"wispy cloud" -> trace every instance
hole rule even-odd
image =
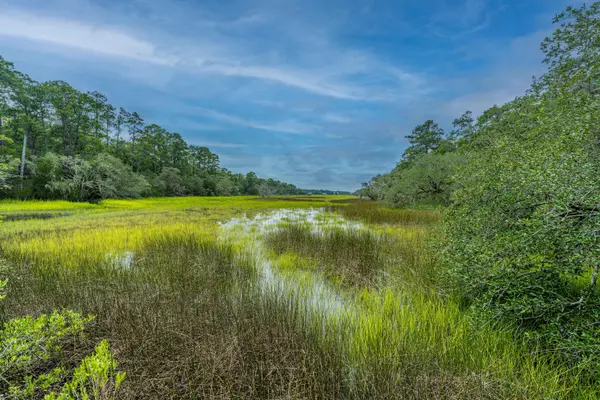
[[[266,131],[293,134],[309,134],[314,131],[317,127],[292,120],[274,123],[273,124],[260,122],[255,121],[234,115],[221,112],[201,107],[197,107],[197,112],[202,115],[214,119],[230,124]]]
[[[258,25],[276,34],[278,21],[274,22],[255,14],[239,17],[230,22],[211,22],[203,20],[195,24],[198,39],[192,40],[161,31],[159,24],[150,31],[135,24],[126,28],[97,21],[59,18],[16,8],[6,8],[0,15],[0,35],[49,44],[61,49],[68,49],[88,52],[115,58],[140,61],[175,68],[181,71],[197,75],[246,78],[276,85],[281,85],[316,95],[338,99],[357,101],[393,101],[396,94],[405,93],[407,87],[413,88],[423,82],[415,75],[407,72],[396,66],[381,62],[366,52],[338,46],[326,38],[318,38],[318,46],[312,46],[317,40],[313,38],[307,39],[310,43],[298,43],[296,60],[285,61],[272,55],[284,51],[277,42],[271,38],[266,40],[266,46],[257,46],[242,35],[226,35],[228,30],[250,29]],[[294,36],[308,37],[307,32],[296,32]],[[301,40],[296,38],[287,39],[296,41]]]
[[[71,20],[47,17],[19,11],[4,10],[0,15],[0,35],[49,43],[74,49],[101,54],[108,56],[131,59],[163,65],[172,66],[176,64],[177,58],[172,55],[161,55],[152,43],[138,38],[115,28],[95,26]]]
[[[238,66],[216,63],[211,65],[201,65],[200,71],[233,76],[261,79],[275,82],[289,86],[299,88],[315,94],[343,99],[358,100],[370,100],[369,96],[360,93],[359,89],[341,85],[337,86],[333,84],[325,82],[318,82],[318,77],[314,74],[298,71],[294,71],[290,68],[286,69],[276,68],[268,66],[248,66],[240,65]]]
[[[0,53],[37,80],[64,79],[82,90],[101,90],[116,105],[139,111],[146,118],[184,136],[188,142],[215,148],[225,166],[243,173],[253,169],[260,175],[290,181],[302,186],[353,189],[373,174],[391,169],[407,146],[404,136],[417,124],[431,117],[446,128],[454,118],[469,108],[476,113],[523,93],[531,78],[542,69],[537,52],[540,36],[568,0],[527,1],[515,0],[448,0],[410,1],[385,0],[368,2],[296,0],[243,0],[215,2],[177,1],[177,8],[168,0],[0,0]]]
[[[458,39],[475,33],[489,27],[492,21],[491,19],[494,9],[493,3],[497,3],[496,0],[489,1],[481,0],[463,0],[461,5],[457,5],[447,6],[436,12],[431,19],[429,26],[431,32],[441,37],[448,39]]]
[[[195,144],[211,148],[221,148],[234,149],[247,148],[248,146],[247,144],[239,143],[217,142],[212,141],[194,140]]]

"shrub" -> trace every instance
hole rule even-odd
[[[533,340],[541,342],[594,373],[600,368],[599,340],[596,311],[600,305],[596,283],[599,265],[597,236],[600,223],[600,188],[597,183],[600,170],[597,126],[600,106],[599,99],[569,91],[559,91],[519,99],[504,107],[493,120],[480,123],[481,129],[466,153],[468,162],[459,168],[456,178],[461,187],[453,194],[453,202],[446,219],[447,256],[453,271],[454,282],[466,304],[472,305],[479,315],[518,326]]]
[[[95,353],[84,358],[74,370],[66,349],[68,344],[75,344],[76,339],[81,336],[85,328],[93,319],[68,310],[64,310],[41,315],[35,318],[30,316],[9,319],[0,331],[0,393],[6,394],[8,398],[19,399],[43,398],[48,400],[103,399],[110,399],[124,378],[126,373],[116,372],[117,363],[109,349],[109,342],[103,341],[95,348]],[[4,297],[2,291],[6,284],[7,280],[0,280],[0,298]]]

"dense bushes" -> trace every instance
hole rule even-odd
[[[584,365],[600,373],[600,332],[597,322],[600,299],[596,286],[599,263],[598,250],[600,187],[597,180],[600,175],[598,132],[600,99],[590,95],[557,88],[540,96],[528,96],[511,103],[498,118],[482,128],[465,153],[469,161],[458,169],[455,178],[460,187],[453,194],[453,203],[447,218],[447,241],[449,260],[462,294],[477,310],[491,318],[514,324],[527,331],[529,336],[558,348]]]
[[[446,136],[429,121],[413,131],[409,138],[412,144],[397,167],[389,174],[375,178],[365,186],[365,190],[376,191],[377,196],[395,205],[438,202],[449,204],[445,218],[444,253],[450,276],[449,282],[452,290],[476,318],[517,327],[535,348],[541,347],[580,369],[584,379],[597,380],[600,373],[600,295],[597,282],[600,264],[600,80],[600,2],[577,9],[569,8],[554,20],[562,26],[541,44],[550,70],[534,83],[528,93],[500,107],[493,107],[473,121],[468,112],[454,122],[454,132]],[[436,193],[429,181],[436,182],[440,191]]]
[[[20,160],[13,158],[0,164],[0,198],[7,197],[46,199],[63,199],[73,201],[96,201],[107,198],[137,198],[147,196],[182,196],[186,195],[205,196],[225,196],[249,194],[258,195],[290,194],[300,192],[294,186],[270,179],[259,179],[254,173],[233,175],[226,171],[196,171],[193,175],[185,174],[179,168],[165,167],[157,174],[152,171],[134,172],[131,167],[118,158],[106,153],[101,153],[87,159],[79,157],[62,156],[49,152],[40,157],[28,160],[24,169],[24,178],[20,179],[19,172]]]

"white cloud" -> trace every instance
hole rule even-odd
[[[289,121],[284,121],[272,124],[254,121],[237,116],[216,111],[200,107],[196,107],[198,112],[203,115],[229,124],[241,126],[260,130],[277,132],[281,133],[298,134],[310,134],[316,127],[293,120]]]
[[[48,43],[84,51],[102,54],[109,56],[138,60],[163,65],[173,65],[177,62],[177,58],[173,56],[164,56],[159,54],[155,45],[147,41],[140,39],[114,28],[100,27],[76,21],[42,16],[24,12],[5,10],[0,14],[0,35]]]
[[[302,89],[317,94],[337,98],[355,100],[368,99],[368,96],[359,93],[358,90],[348,86],[336,86],[326,82],[318,82],[318,75],[285,69],[265,66],[253,66],[218,64],[202,66],[201,71],[233,76],[261,79],[277,82],[285,85]]]
[[[349,123],[353,121],[351,118],[346,117],[342,115],[331,113],[327,113],[323,115],[323,119],[329,122],[331,122],[341,124],[345,124]]]
[[[216,142],[212,141],[194,140],[195,144],[211,148],[229,148],[233,149],[238,148],[246,148],[249,146],[246,144],[238,143]]]

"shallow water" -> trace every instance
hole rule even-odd
[[[10,214],[0,215],[0,221],[8,222],[17,221],[32,220],[36,219],[43,220],[61,217],[71,215],[67,213],[14,213]]]
[[[275,231],[287,223],[299,223],[309,225],[313,232],[320,233],[327,229],[369,229],[359,222],[348,221],[338,215],[329,213],[319,209],[298,210],[282,209],[266,214],[259,214],[252,218],[235,218],[221,224],[221,233],[224,240],[236,242],[241,241],[248,244],[246,250],[255,258],[259,276],[259,282],[263,292],[272,291],[300,300],[305,318],[309,319],[315,312],[319,315],[326,316],[328,320],[339,318],[351,311],[352,307],[344,301],[343,297],[325,281],[320,276],[314,275],[306,280],[306,275],[280,274],[274,260],[268,259],[264,242],[264,238],[267,233]]]
[[[134,251],[126,251],[122,252],[110,252],[105,255],[105,259],[112,267],[120,269],[131,269],[133,266],[135,255]]]

